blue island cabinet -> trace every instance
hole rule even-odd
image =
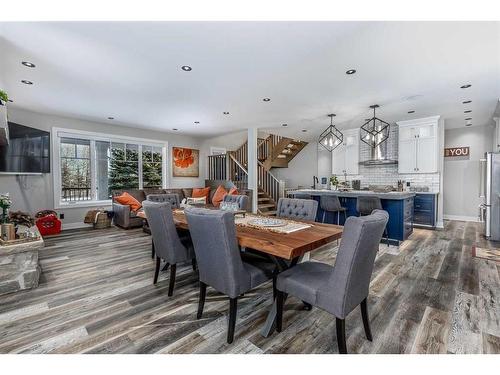
[[[389,213],[389,220],[387,226],[388,237],[391,244],[398,245],[402,241],[406,240],[413,231],[413,223],[414,201],[414,197],[409,197],[402,199],[381,199],[383,209]],[[346,197],[338,196],[343,207],[347,208],[346,215],[340,214],[339,225],[344,225],[345,221],[344,217],[355,216],[359,216],[356,209],[357,197]],[[338,216],[336,213],[326,212],[325,217],[325,223],[336,224]],[[316,221],[322,222],[324,213],[319,204]],[[320,196],[313,196],[311,197],[319,202]]]

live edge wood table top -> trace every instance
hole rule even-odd
[[[240,246],[253,249],[287,260],[291,260],[333,241],[341,238],[343,229],[342,226],[312,222],[306,222],[312,225],[311,227],[287,234],[278,233],[249,227],[236,226],[237,237]],[[173,211],[175,225],[180,228],[189,230],[186,218],[183,212]],[[137,216],[144,218],[146,217],[143,211],[138,211]]]

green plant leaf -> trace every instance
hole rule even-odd
[[[8,94],[4,91],[0,89],[0,100],[6,102],[8,101]]]

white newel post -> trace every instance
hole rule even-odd
[[[258,185],[257,162],[257,146],[258,130],[255,128],[249,128],[248,131],[248,181],[248,189],[252,189],[252,212],[257,214],[258,196]]]

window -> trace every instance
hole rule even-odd
[[[143,140],[123,139],[113,136],[83,132],[70,133],[59,129],[54,129],[54,172],[55,200],[61,206],[72,204],[83,205],[97,205],[109,202],[114,191],[129,189],[158,189],[166,186],[166,145]]]

